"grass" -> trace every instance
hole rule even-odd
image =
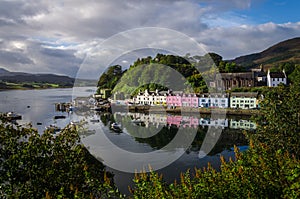
[[[1,82],[0,86],[0,90],[10,90],[17,89],[21,90],[34,89],[41,89],[54,88],[58,88],[65,87],[58,84],[43,83],[27,82],[18,83],[10,82]]]

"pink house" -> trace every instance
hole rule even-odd
[[[198,96],[197,98],[196,94],[183,94],[182,99],[182,106],[187,107],[194,107],[194,108],[198,107]]]
[[[181,107],[182,105],[182,96],[181,94],[177,94],[175,95],[168,95],[166,98],[166,102],[168,107]]]

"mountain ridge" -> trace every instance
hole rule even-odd
[[[96,84],[96,80],[92,80],[76,79],[75,81],[75,78],[64,75],[50,74],[51,73],[47,74],[40,73],[36,74],[21,72],[11,72],[3,68],[0,68],[0,82],[2,82],[2,84],[12,83],[17,84],[55,84],[59,87],[63,87],[84,86],[95,86]]]
[[[231,62],[235,62],[237,64],[242,65],[248,69],[255,68],[262,64],[263,64],[265,68],[270,68],[281,63],[287,62],[291,62],[296,64],[300,64],[300,37],[296,37],[294,38],[288,39],[275,44],[264,50],[260,52],[255,53],[242,56],[236,58],[232,60],[228,60]]]

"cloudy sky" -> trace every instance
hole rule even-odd
[[[91,78],[97,78],[98,73],[94,73],[95,67],[105,68],[109,62],[104,61],[97,66],[91,63],[89,57],[109,57],[110,52],[108,46],[100,46],[107,41],[111,45],[124,45],[129,46],[134,43],[143,40],[143,44],[138,45],[139,49],[145,45],[156,42],[162,50],[169,49],[168,46],[179,45],[180,42],[174,43],[165,41],[170,32],[166,31],[140,32],[131,37],[124,37],[131,39],[123,42],[122,38],[110,39],[123,32],[150,27],[165,28],[179,33],[173,35],[172,39],[179,34],[183,34],[197,42],[206,52],[215,52],[228,59],[247,54],[261,51],[274,44],[287,39],[300,36],[300,15],[298,11],[300,5],[299,0],[186,0],[71,0],[53,0],[49,1],[31,0],[0,0],[0,67],[13,71],[21,71],[33,73],[51,73],[75,76],[81,67],[90,66],[82,70],[82,77]],[[113,56],[126,66],[131,61]],[[127,51],[134,50],[128,47]]]

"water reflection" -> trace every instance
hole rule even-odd
[[[201,168],[207,165],[208,161],[216,168],[220,165],[219,157],[221,153],[227,159],[233,156],[232,147],[235,145],[242,147],[247,146],[248,142],[242,130],[255,130],[256,126],[254,122],[247,118],[241,118],[237,117],[222,119],[216,118],[212,118],[208,115],[204,116],[190,115],[191,116],[164,114],[151,114],[123,112],[117,112],[113,114],[105,113],[99,113],[98,118],[102,121],[98,124],[94,124],[94,128],[101,126],[105,135],[117,146],[125,150],[137,153],[145,153],[160,149],[172,141],[178,132],[179,128],[185,128],[183,139],[190,137],[189,130],[196,131],[196,135],[190,146],[186,149],[184,154],[177,160],[168,166],[157,171],[163,174],[166,180],[170,182],[179,178],[181,172],[186,171],[187,169],[196,167]],[[116,174],[115,179],[120,190],[125,193],[128,193],[127,187],[132,184],[133,175],[120,171],[108,167],[108,170],[112,171]],[[201,148],[204,143],[204,139],[209,140],[208,144],[212,143],[216,143],[209,153],[201,151]],[[108,147],[102,141],[96,142],[97,136],[96,131],[87,142],[93,142],[100,147],[104,148]],[[208,128],[221,128],[220,135],[208,134]],[[122,130],[117,132],[110,129],[111,123],[118,123]],[[85,117],[87,121],[96,116],[97,112],[90,112],[90,116]],[[126,165],[127,161],[120,161],[120,165]],[[101,153],[96,156],[101,159]]]
[[[224,119],[212,118],[208,115],[200,117],[196,115],[194,116],[188,116],[165,114],[152,114],[123,112],[117,112],[113,114],[107,113],[99,113],[91,111],[92,112],[85,112],[84,118],[88,121],[89,126],[94,125],[95,129],[101,126],[96,124],[99,120],[106,134],[113,134],[116,136],[110,136],[112,142],[119,146],[120,144],[119,139],[115,139],[117,135],[124,134],[123,139],[125,135],[127,140],[131,140],[130,143],[140,143],[145,144],[149,147],[142,146],[143,151],[159,150],[165,146],[175,137],[178,132],[179,128],[185,129],[184,134],[181,138],[183,143],[190,138],[192,131],[197,131],[196,136],[190,147],[186,151],[186,153],[195,152],[199,152],[205,138],[209,140],[207,144],[211,143],[212,144],[217,143],[211,151],[203,151],[207,154],[214,155],[221,152],[225,149],[229,149],[235,145],[239,146],[243,145],[247,145],[247,141],[242,131],[243,130],[249,130],[254,131],[256,128],[256,124],[249,119],[241,118],[228,118]],[[123,149],[135,152],[139,152],[141,146],[137,144],[137,147],[125,145]],[[217,128],[222,129],[219,136],[214,133],[207,133],[209,128]],[[115,130],[111,128],[113,124],[117,124],[119,129]],[[89,131],[88,135],[91,135],[91,131]]]
[[[120,112],[114,113],[114,118],[118,119],[126,117],[130,117],[133,123],[138,123],[133,121],[138,121],[140,125],[146,128],[150,128],[152,126],[159,128],[162,126],[174,126],[178,128],[180,127],[185,128],[195,128],[208,126],[209,127],[220,128],[224,129],[226,128],[246,130],[256,130],[256,123],[248,119],[232,119],[225,118],[227,119],[212,118],[208,115],[203,117],[196,116],[198,115],[192,116],[173,115],[169,114],[148,114],[142,113]]]

